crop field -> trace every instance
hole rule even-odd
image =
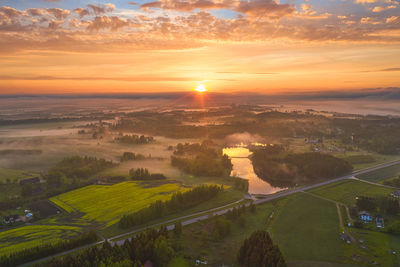
[[[362,174],[357,176],[357,178],[369,181],[376,182],[396,177],[400,175],[400,164],[397,164],[392,166],[373,171],[368,173]]]
[[[10,253],[44,244],[59,241],[68,238],[76,236],[80,233],[82,228],[73,226],[42,225],[34,225],[30,226],[26,226],[20,227],[10,230],[0,232],[0,256],[9,254]]]
[[[354,204],[356,196],[368,196],[372,197],[377,196],[382,196],[390,194],[393,190],[384,187],[373,185],[359,181],[351,180],[346,180],[348,181],[343,181],[324,186],[319,188],[310,190],[309,192],[334,201],[348,205]]]
[[[269,229],[274,242],[278,244],[288,262],[306,261],[315,262],[321,262],[325,261],[332,262],[343,262],[344,257],[339,236],[340,231],[339,226],[339,221],[335,204],[330,202],[304,194],[297,194],[292,197],[288,198],[285,204],[277,213]],[[325,266],[323,264],[318,266]]]
[[[65,193],[49,199],[68,212],[80,212],[84,213],[83,218],[90,221],[95,221],[108,226],[118,222],[122,215],[135,212],[157,200],[164,200],[169,199],[172,193],[184,190],[178,183],[170,183],[164,184],[154,187],[149,186],[147,187],[143,186],[139,183],[133,182],[123,182],[112,186],[96,185],[92,185]]]

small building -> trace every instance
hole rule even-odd
[[[400,191],[396,190],[397,191],[394,191],[389,195],[395,198],[400,198]]]
[[[359,216],[360,220],[364,223],[368,223],[372,221],[372,217],[369,213],[365,211],[361,211],[359,214]]]
[[[27,220],[29,220],[33,218],[33,214],[31,213],[27,213],[25,216]]]
[[[35,184],[40,183],[40,178],[38,177],[33,177],[35,178],[31,178],[20,180],[20,182],[19,182],[21,186],[22,186],[29,183],[31,184]]]
[[[376,224],[377,228],[384,228],[384,219],[381,215],[377,215],[376,218]]]

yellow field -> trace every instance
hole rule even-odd
[[[0,256],[4,255],[21,250],[37,246],[44,244],[58,241],[67,239],[67,238],[76,236],[80,233],[82,228],[73,226],[42,225],[34,225],[30,226],[26,226],[20,227],[10,230],[0,232]]]
[[[85,214],[83,218],[91,221],[95,221],[106,224],[104,226],[109,226],[117,222],[125,214],[132,213],[139,210],[144,207],[157,200],[165,200],[170,198],[171,194],[177,191],[186,189],[181,188],[179,184],[165,184],[154,187],[144,188],[135,182],[123,182],[111,186],[97,185],[92,185],[59,195],[50,199],[54,203],[58,205],[65,210],[69,212],[78,211]]]

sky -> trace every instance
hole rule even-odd
[[[48,0],[0,0],[0,94],[115,93],[139,93],[189,91],[202,84],[210,91],[218,92],[295,93],[307,91],[348,91],[369,88],[387,88],[400,87],[400,0],[280,0],[192,0],[134,0],[130,1]]]

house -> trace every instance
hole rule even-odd
[[[384,228],[384,219],[381,215],[377,215],[376,218],[376,224],[377,228]]]
[[[31,178],[20,180],[20,185],[22,186],[29,183],[31,184],[35,184],[40,183],[40,178],[38,177],[33,177],[35,178]]]
[[[359,216],[360,220],[364,223],[368,223],[372,221],[372,217],[369,213],[365,211],[361,211],[359,214]]]
[[[389,195],[395,198],[400,198],[400,191],[396,190],[397,191],[394,191]]]
[[[29,220],[33,218],[33,214],[31,213],[27,213],[25,216],[27,220]]]

